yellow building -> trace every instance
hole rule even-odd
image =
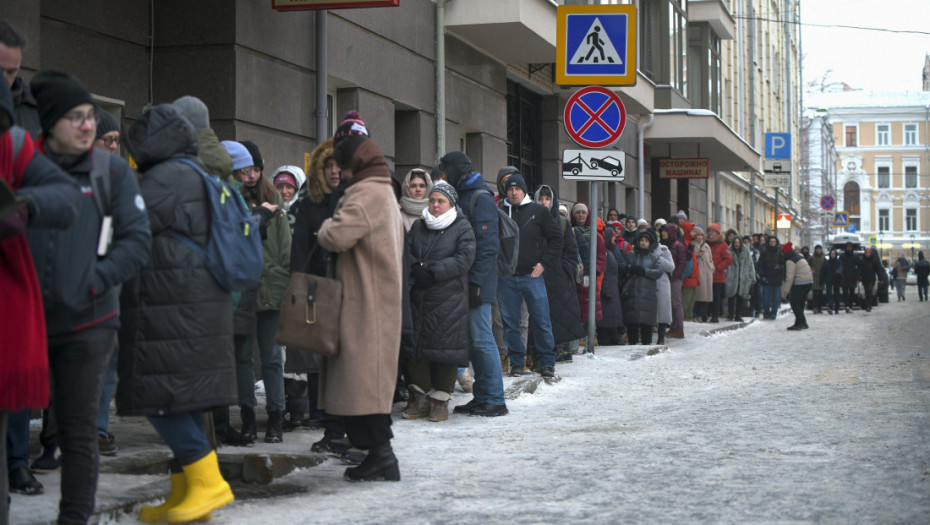
[[[849,212],[850,222],[865,241],[880,248],[884,259],[900,256],[914,257],[917,251],[926,249],[930,240],[930,157],[930,92],[877,93],[853,91],[825,94],[818,99],[829,111],[837,153],[837,176],[838,208]]]

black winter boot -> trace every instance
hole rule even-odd
[[[247,439],[253,441],[257,439],[256,421],[255,416],[254,408],[249,406],[240,405],[240,415],[242,422],[241,434]]]
[[[279,410],[268,412],[268,420],[266,434],[264,440],[267,443],[279,443],[283,442],[283,412]]]
[[[400,481],[400,475],[398,462],[389,441],[371,448],[366,458],[359,466],[346,469],[344,476],[347,481]]]
[[[658,333],[657,340],[657,345],[665,345],[665,337],[667,330],[669,324],[661,323],[658,326],[657,335]]]

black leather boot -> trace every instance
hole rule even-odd
[[[667,324],[663,323],[658,324],[657,332],[658,336],[656,341],[658,345],[665,345],[665,338],[668,326]]]
[[[240,405],[240,415],[242,422],[241,434],[247,439],[253,441],[257,439],[256,421],[255,416],[254,408],[249,406]]]
[[[281,443],[283,440],[283,412],[279,410],[268,412],[268,420],[266,434],[264,440],[267,443]]]
[[[345,479],[349,481],[400,481],[400,476],[399,467],[397,459],[393,452],[390,442],[388,442],[378,445],[369,449],[368,455],[360,465],[356,467],[347,468],[344,475]]]

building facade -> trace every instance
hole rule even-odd
[[[444,151],[464,150],[492,185],[501,166],[517,165],[533,188],[545,183],[558,189],[562,202],[590,201],[591,183],[564,181],[561,176],[561,151],[578,148],[566,133],[562,114],[568,98],[578,90],[555,84],[556,10],[559,4],[631,3],[637,5],[637,83],[615,89],[627,108],[627,125],[610,153],[627,157],[624,180],[601,184],[596,208],[602,217],[608,208],[650,219],[669,216],[682,209],[699,225],[717,221],[745,233],[773,230],[776,199],[780,212],[797,210],[800,194],[797,177],[780,193],[762,186],[762,153],[765,132],[792,133],[792,151],[797,151],[799,93],[797,26],[776,20],[795,20],[799,0],[401,0],[398,6],[324,11],[275,11],[270,0],[141,0],[68,2],[63,0],[8,0],[0,4],[0,17],[22,27],[30,42],[24,51],[23,75],[30,77],[41,69],[62,69],[78,75],[104,108],[118,115],[124,130],[150,105],[194,94],[210,107],[212,125],[221,139],[251,140],[260,146],[269,171],[282,164],[303,164],[315,146],[331,133],[346,110],[357,108],[394,169],[401,174],[414,167],[429,168]],[[663,159],[708,159],[708,178],[668,179],[658,166]]]
[[[836,168],[836,187],[839,208],[849,213],[850,228],[859,234],[863,241],[879,248],[886,259],[902,256],[913,257],[917,251],[926,249],[930,240],[930,144],[930,92],[912,92],[882,93],[854,91],[821,95],[817,100],[828,109],[837,153]]]

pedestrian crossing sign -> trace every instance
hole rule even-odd
[[[557,9],[557,47],[556,80],[559,85],[581,85],[630,86],[636,84],[636,5],[560,5]]]
[[[834,213],[834,227],[845,227],[849,226],[848,217],[848,212],[844,211],[839,211]]]

